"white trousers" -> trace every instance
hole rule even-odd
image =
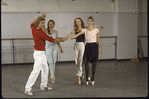
[[[48,71],[49,67],[48,69],[47,59],[45,53],[45,51],[37,51],[35,50],[33,54],[34,60],[34,64],[33,69],[29,77],[25,87],[25,91],[31,91],[32,87],[34,84],[40,72],[41,69],[41,82],[40,87],[46,87],[48,82],[48,73],[49,69]]]
[[[83,63],[82,65],[83,59],[83,58],[85,46],[83,42],[75,42],[74,46],[75,56],[75,64],[76,62],[78,73],[77,71],[77,76],[82,76],[83,73],[82,68]]]

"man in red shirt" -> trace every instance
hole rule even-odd
[[[41,79],[40,90],[49,90],[53,89],[47,86],[48,80],[48,69],[49,71],[48,67],[47,60],[45,53],[45,40],[49,41],[50,42],[62,42],[66,40],[64,38],[60,39],[55,39],[47,35],[45,32],[47,32],[46,28],[45,27],[45,20],[46,14],[44,14],[46,13],[42,14],[35,19],[31,24],[32,33],[35,45],[34,46],[35,49],[33,54],[34,58],[34,64],[33,69],[29,77],[25,87],[25,94],[31,96],[33,95],[32,91],[31,93],[32,87],[34,84],[40,72],[41,69]]]

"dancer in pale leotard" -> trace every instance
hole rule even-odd
[[[63,50],[59,42],[58,43],[46,41],[46,48],[45,46],[46,50],[46,55],[48,63],[50,68],[50,72],[51,76],[50,76],[52,84],[53,82],[54,84],[55,78],[55,66],[57,58],[57,45],[60,47],[61,51],[62,54],[63,52]],[[55,25],[55,24],[54,20],[49,20],[48,24],[47,25],[48,29],[47,27],[48,33],[47,34],[55,39],[58,38],[58,32],[57,31],[53,29]]]

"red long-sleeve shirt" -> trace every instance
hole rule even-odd
[[[55,40],[55,39],[49,36],[44,32],[43,31],[42,29],[36,29],[35,24],[33,23],[31,23],[32,35],[34,40],[34,44],[36,45],[32,46],[36,49],[34,50],[39,50],[44,51],[45,49],[45,40],[49,41],[50,42],[54,42]]]

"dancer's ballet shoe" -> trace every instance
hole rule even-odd
[[[88,77],[88,80],[90,80],[90,77]]]
[[[51,81],[54,85],[55,77],[51,77],[53,78],[49,77],[51,78]]]
[[[94,85],[95,81],[91,81],[91,84]]]
[[[78,83],[81,84],[81,77],[77,76]]]
[[[86,85],[88,85],[88,81],[86,81]]]
[[[84,75],[82,73],[82,78],[84,78]]]

